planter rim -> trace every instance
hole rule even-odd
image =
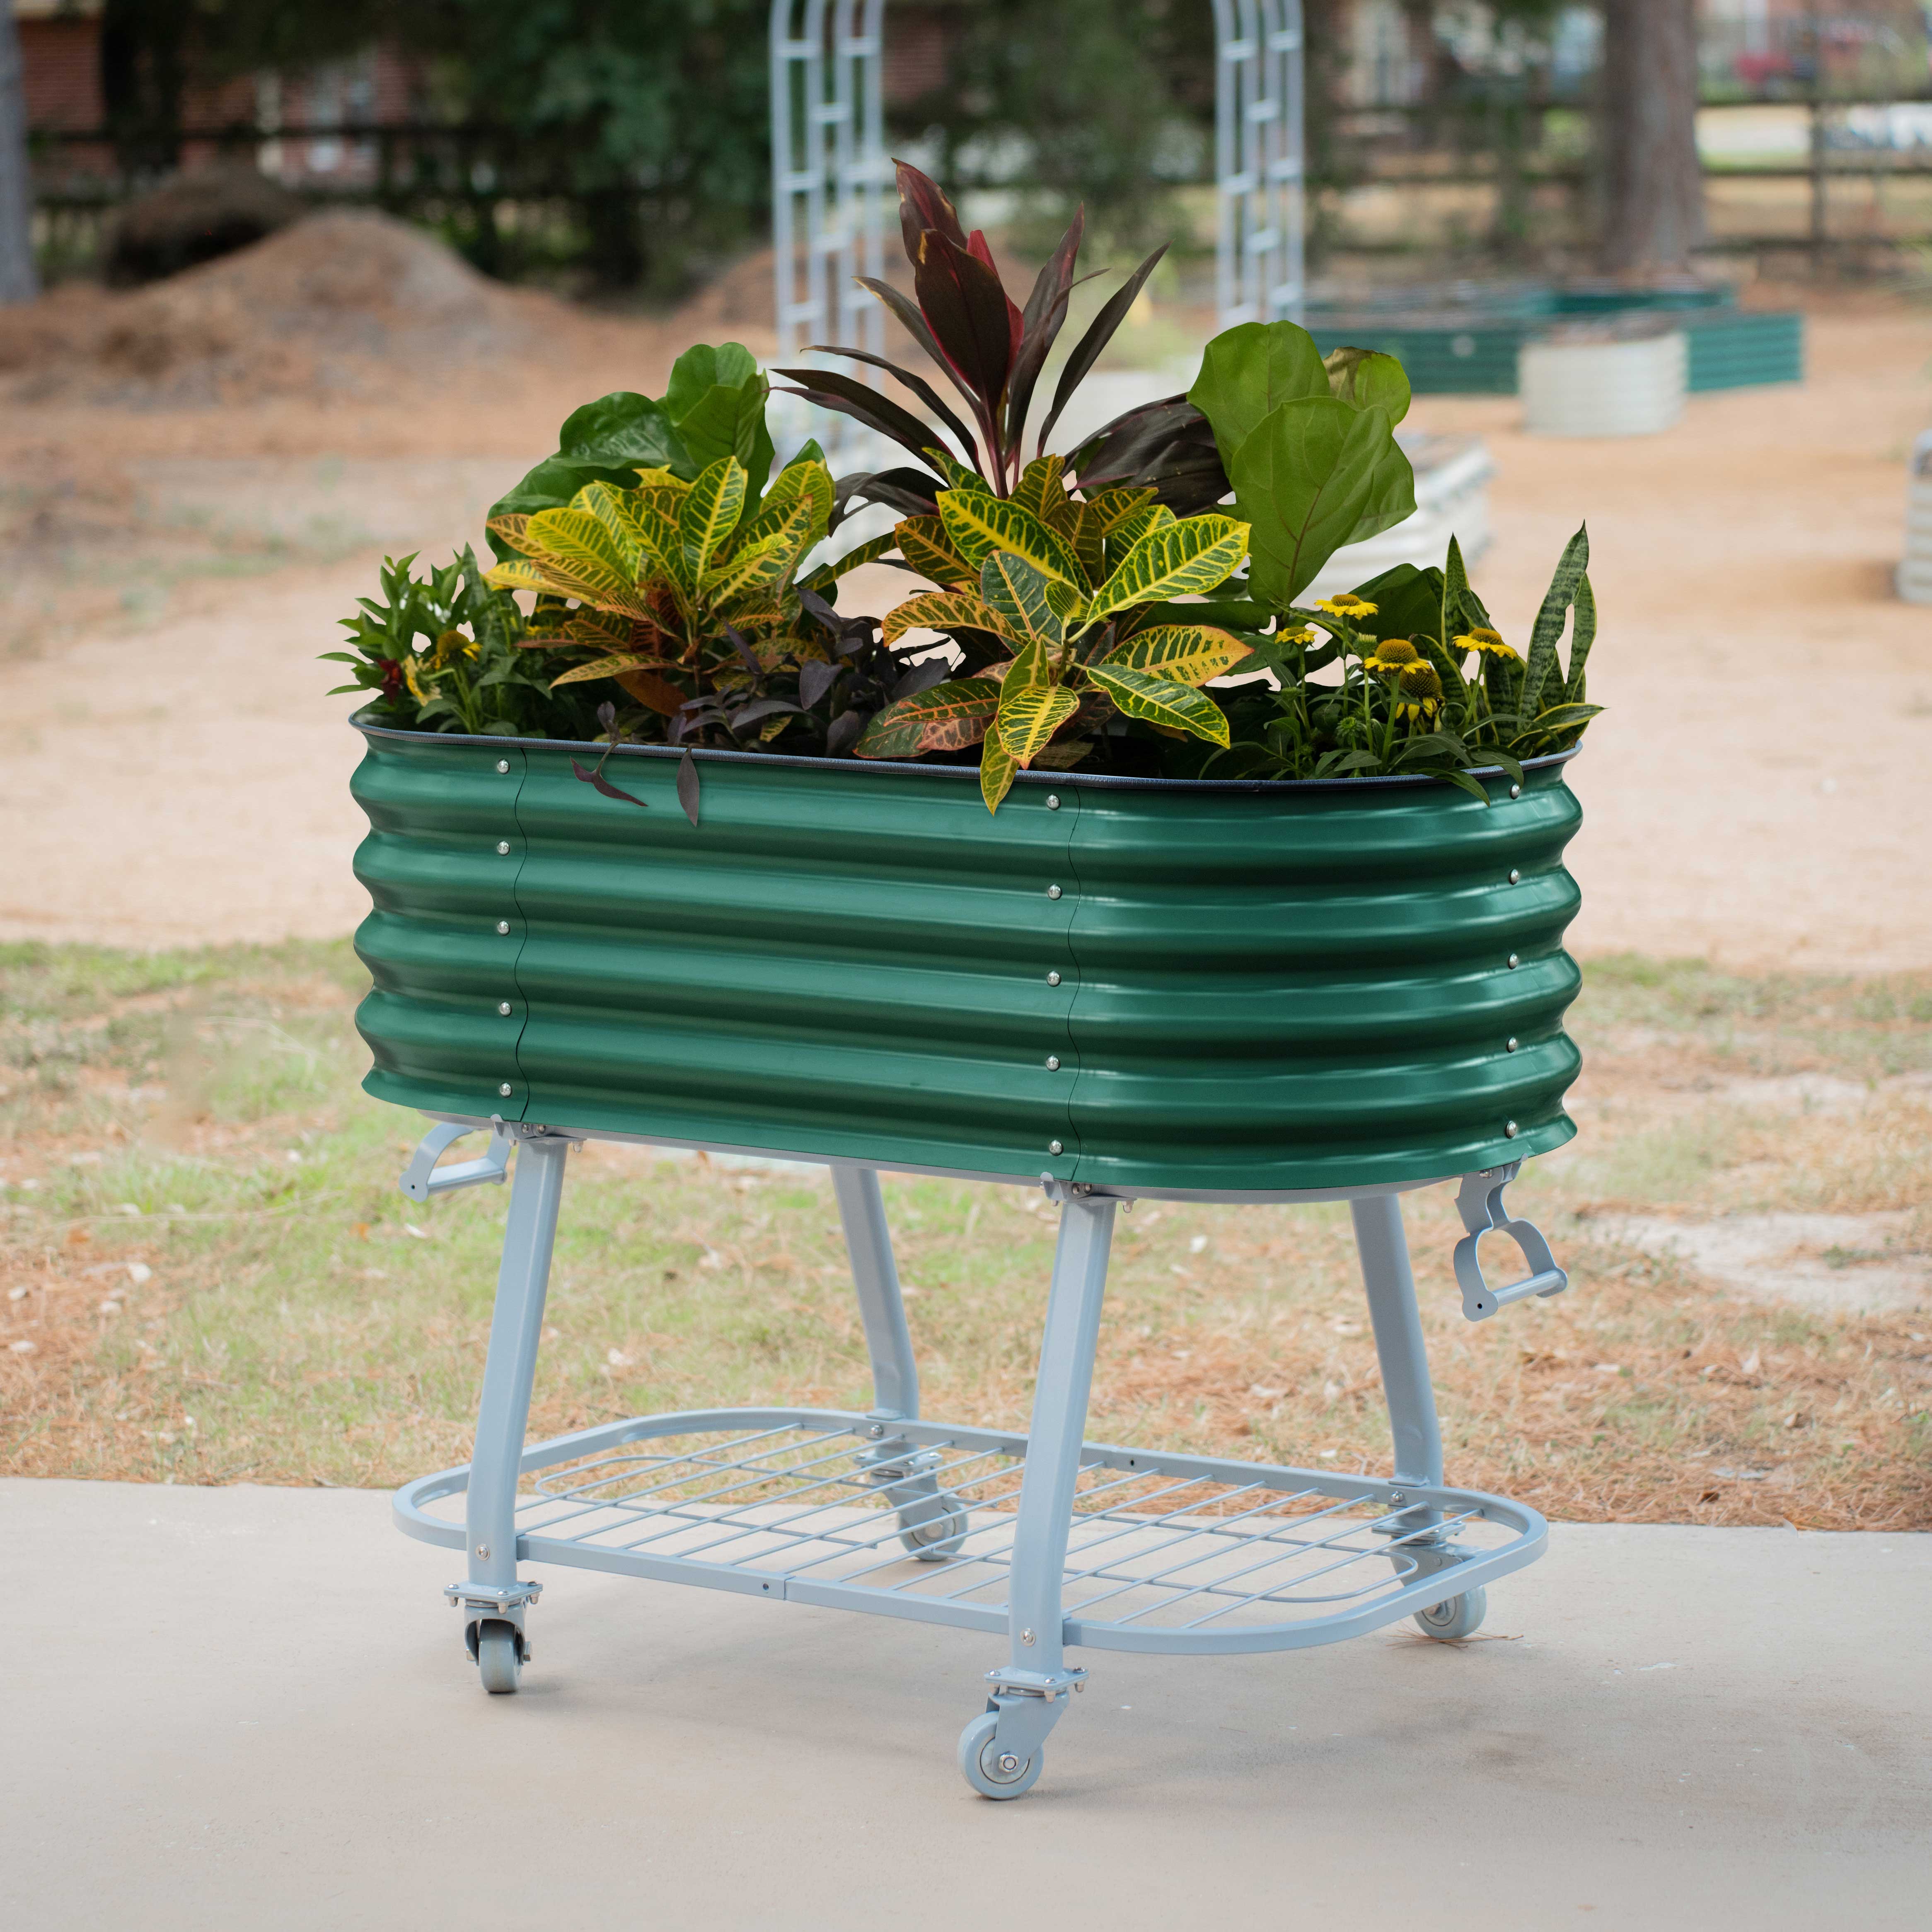
[[[350,726],[368,737],[434,744],[518,746],[650,758],[681,759],[687,749],[694,759],[709,762],[895,775],[956,775],[976,782],[978,767],[915,761],[826,758],[734,751],[704,747],[622,744],[613,748],[592,741],[417,731],[383,725],[369,721],[366,710],[358,710],[350,718]],[[1301,780],[1245,778],[1173,778],[1064,770],[1024,770],[1016,774],[1016,783],[1083,786],[1118,790],[1223,793],[1294,794],[1368,790],[1444,784],[1447,782],[1429,774],[1400,774]],[[1564,750],[1521,761],[1526,772],[1560,766],[1578,754],[1580,743]],[[1469,767],[1469,776],[1481,778],[1507,776],[1501,766]]]

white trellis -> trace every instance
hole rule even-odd
[[[806,344],[832,340],[882,352],[883,312],[852,278],[883,273],[882,232],[892,175],[883,137],[882,34],[884,0],[772,0],[770,31],[773,223],[777,329],[780,359],[796,357]],[[1214,0],[1216,64],[1217,306],[1221,324],[1300,316],[1303,300],[1303,38],[1300,0]]]

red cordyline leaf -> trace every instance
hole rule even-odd
[[[928,230],[920,237],[920,254],[914,266],[914,284],[922,314],[947,360],[973,392],[982,422],[989,430],[1005,388],[1014,347],[1008,301],[996,274],[972,254],[937,230]]]
[[[962,248],[969,245],[952,202],[936,184],[921,171],[904,162],[895,161],[904,246],[909,260],[918,260],[920,235],[926,230],[938,230]]]
[[[1010,334],[1009,362],[1018,354],[1024,326],[1022,312],[1009,296],[1006,298]],[[998,278],[998,270],[982,230],[973,230],[968,240],[968,251]]]

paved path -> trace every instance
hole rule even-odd
[[[1517,1638],[1447,1649],[1390,1632],[1304,1655],[1211,1660],[1094,1657],[1095,1684],[1056,1732],[1042,1785],[1025,1801],[996,1807],[967,1792],[951,1755],[995,1647],[974,1636],[573,1573],[552,1573],[522,1696],[486,1697],[438,1594],[452,1561],[392,1532],[382,1496],[355,1492],[184,1489],[17,1480],[0,1483],[0,1522],[14,1581],[0,1797],[0,1924],[38,1932],[138,1924],[144,1932],[637,1925],[658,1932],[862,1932],[871,1927],[1174,1932],[1219,1922],[1366,1932],[1418,1925],[1503,1932],[1920,1928],[1925,1922],[1932,1806],[1932,1538],[1670,1527],[1559,1527],[1544,1562],[1495,1587],[1491,1629]]]

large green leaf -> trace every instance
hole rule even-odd
[[[1366,519],[1385,517],[1382,528],[1414,512],[1413,478],[1405,458],[1393,472],[1388,460],[1395,447],[1388,416],[1377,406],[1359,410],[1333,397],[1324,395],[1282,404],[1243,442],[1230,467],[1238,514],[1250,524],[1250,581],[1256,597],[1286,609]]]
[[[1088,676],[1126,716],[1192,734],[1226,748],[1230,742],[1227,717],[1207,694],[1147,671],[1096,664],[1088,667]]]
[[[566,419],[559,434],[559,457],[574,463],[606,466],[628,465],[637,469],[666,467],[688,480],[695,472],[664,404],[634,392],[615,392],[580,407]]]
[[[946,535],[960,555],[976,568],[996,552],[1005,551],[1022,558],[1046,576],[1084,590],[1087,581],[1071,544],[1036,516],[1011,500],[969,490],[948,490],[938,493],[937,501]]]
[[[1155,526],[1134,543],[1088,607],[1087,616],[1094,620],[1136,604],[1207,592],[1220,584],[1233,572],[1247,550],[1250,533],[1244,524],[1223,515],[1210,513]]]
[[[1376,406],[1383,408],[1394,425],[1401,423],[1408,410],[1412,399],[1409,380],[1399,359],[1385,352],[1346,346],[1332,351],[1323,359],[1333,394],[1357,407]]]
[[[1252,655],[1250,646],[1224,631],[1203,626],[1163,625],[1139,631],[1108,652],[1098,664],[1110,670],[1132,670],[1155,673],[1168,681],[1191,686],[1200,686],[1232,670]]]
[[[982,600],[1003,621],[1002,632],[1022,641],[1037,641],[1055,650],[1064,641],[1064,628],[1060,614],[1054,610],[1048,595],[1051,580],[1022,557],[1001,552],[986,559],[981,568],[980,577]]]
[[[764,488],[775,453],[764,416],[768,385],[749,352],[734,343],[715,347],[700,344],[686,352],[674,366],[665,400],[667,412],[692,464],[702,470],[727,455],[733,457],[747,470],[747,500],[755,503]]]
[[[1351,620],[1358,631],[1376,639],[1410,638],[1438,632],[1442,601],[1443,572],[1432,568],[1420,569],[1412,564],[1402,562],[1354,588],[1352,594],[1377,606],[1375,614]]]
[[[1266,324],[1250,322],[1227,330],[1210,340],[1204,352],[1201,369],[1187,398],[1210,422],[1224,466],[1232,474],[1234,453],[1271,412],[1284,402],[1330,395],[1330,379],[1312,335],[1294,323],[1280,321]]]

